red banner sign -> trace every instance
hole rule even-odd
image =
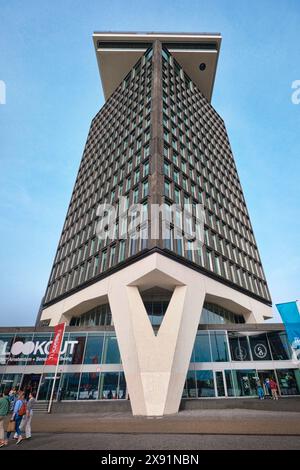
[[[61,348],[61,346],[64,334],[65,327],[65,323],[63,323],[55,326],[54,338],[51,346],[49,354],[45,362],[45,365],[57,365]]]

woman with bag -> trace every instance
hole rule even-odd
[[[20,392],[18,398],[15,403],[12,416],[10,421],[8,425],[7,434],[7,440],[8,440],[12,432],[15,430],[18,436],[18,438],[16,444],[19,444],[22,440],[22,434],[20,429],[20,425],[23,417],[26,413],[26,405],[24,397],[24,392]]]

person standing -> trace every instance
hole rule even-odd
[[[17,436],[18,436],[16,444],[19,444],[22,440],[22,433],[20,429],[20,425],[23,417],[26,413],[26,405],[23,392],[20,392],[18,398],[15,403],[11,420],[9,421],[15,421],[16,431]],[[11,431],[7,431],[7,441],[11,435]]]
[[[272,378],[270,381],[270,387],[272,395],[272,399],[274,400],[278,400],[278,392],[277,394],[278,390],[277,384]]]
[[[266,378],[264,382],[265,387],[266,391],[266,396],[267,394],[270,398],[271,396],[271,391],[270,382],[269,378]]]
[[[257,392],[258,396],[260,400],[264,399],[264,393],[263,388],[259,379],[258,378],[256,382]]]
[[[4,390],[3,395],[0,399],[0,447],[7,445],[7,441],[4,438],[4,420],[9,411],[10,407],[10,403],[8,395],[8,391]]]
[[[31,437],[31,425],[34,407],[36,400],[34,391],[29,394],[29,399],[26,406],[26,413],[23,417],[23,419],[20,428],[21,430],[25,429],[25,435],[26,439],[30,439]]]

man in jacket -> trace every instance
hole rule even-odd
[[[2,397],[0,399],[0,447],[2,447],[7,444],[7,442],[4,438],[4,420],[9,411],[10,406],[10,402],[8,396],[8,391],[4,390]]]

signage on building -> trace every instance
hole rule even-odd
[[[26,341],[28,342],[18,341],[14,342],[10,348],[8,341],[0,341],[0,364],[12,363],[15,364],[25,362],[35,364],[42,363],[46,360],[50,352],[53,340],[49,341],[46,340],[42,341]],[[75,347],[79,342],[76,340],[69,340],[64,343],[61,352],[61,356],[63,356],[65,361],[70,362],[75,351]]]
[[[296,301],[279,304],[275,304],[280,314],[286,329],[286,330],[290,345],[292,349],[294,358],[296,361],[300,361],[300,312],[299,303]]]
[[[45,365],[57,365],[61,351],[61,347],[63,339],[65,328],[65,323],[55,325],[54,338],[50,348],[50,351],[47,358],[45,362]]]

